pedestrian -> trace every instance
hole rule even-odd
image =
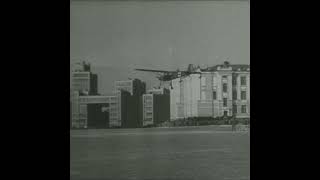
[[[233,116],[232,121],[232,131],[234,131],[236,126],[236,120],[235,116]]]

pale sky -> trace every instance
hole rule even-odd
[[[223,62],[227,57],[231,63],[244,64],[250,64],[250,9],[248,1],[170,1],[161,2],[157,1],[145,2],[105,2],[101,1],[93,2],[80,1],[71,3],[70,22],[70,56],[71,62],[75,60],[88,60],[97,72],[100,93],[109,93],[113,88],[113,81],[137,77],[146,81],[149,87],[159,83],[154,81],[155,74],[133,71],[134,68],[146,68],[166,70],[186,69],[188,64],[194,64],[204,66],[211,66]]]

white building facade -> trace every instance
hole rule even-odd
[[[201,72],[201,74],[192,74],[188,76],[179,78],[172,80],[172,87],[170,91],[171,100],[170,101],[170,119],[173,120],[192,117],[211,117],[234,116],[238,118],[250,118],[250,70],[249,65],[227,65],[219,65]]]

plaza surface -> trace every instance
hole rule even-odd
[[[70,179],[75,180],[93,179],[94,180],[129,180],[133,179],[142,180],[196,180],[200,179],[225,180],[250,180],[250,132],[232,132],[230,126],[198,126],[196,127],[153,128],[135,129],[111,129],[89,130],[70,130]]]

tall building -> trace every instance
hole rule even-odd
[[[172,89],[170,90],[171,98],[170,102],[171,112],[170,116],[171,120],[192,117],[208,117],[235,116],[238,118],[250,118],[250,65],[230,65],[227,61],[224,64],[201,70],[201,74],[191,74],[190,76],[178,78],[172,80]]]
[[[98,128],[107,127],[108,123],[104,122],[109,115],[107,111],[101,111],[101,109],[105,108],[110,105],[104,100],[106,98],[102,96],[98,96],[98,88],[97,75],[92,73],[90,64],[85,62],[79,63],[79,62],[72,65],[72,69],[70,74],[71,76],[70,98],[71,104],[71,120],[70,125],[74,128]]]
[[[140,81],[142,80],[136,79],[132,79],[134,80],[129,80],[115,81],[115,90],[117,91],[122,90],[126,91],[130,93],[130,95],[135,95],[140,96],[146,92],[146,86],[145,82]]]
[[[146,84],[140,80],[138,79],[133,79],[135,80],[115,81],[115,91],[121,91],[121,127],[128,128],[133,128],[142,127],[142,96],[146,91]]]
[[[144,94],[142,97],[143,120],[143,126],[150,126],[158,124],[168,120],[170,120],[170,92],[168,89],[162,88],[158,88],[160,89],[152,89],[147,91],[147,94]]]
[[[234,76],[233,87],[233,113],[239,118],[246,118],[250,117],[250,68],[245,66],[234,67],[233,78]]]
[[[127,128],[137,128],[142,127],[142,96],[136,95],[132,95],[128,92],[124,91],[122,91],[121,102],[121,120],[122,126],[120,127]]]
[[[90,64],[83,62],[82,64],[80,63],[75,63],[71,73],[71,92],[75,91],[79,91],[81,94],[92,95],[97,95],[98,91],[97,75],[92,73]]]

